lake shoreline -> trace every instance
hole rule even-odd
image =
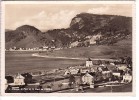
[[[32,56],[38,57],[51,58],[56,59],[54,58],[61,59],[66,59],[79,60],[87,60],[89,58],[81,58],[75,57],[77,58],[73,57],[63,57],[55,56],[41,55],[38,53],[33,53]],[[90,58],[93,60],[99,60],[112,61],[117,61],[114,59],[106,59],[98,58],[100,59]]]

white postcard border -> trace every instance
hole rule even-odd
[[[135,40],[135,36],[136,38],[135,33],[135,1],[57,1],[59,2],[55,1],[2,1],[2,12],[1,12],[2,14],[1,21],[2,19],[1,24],[1,94],[4,96],[9,96],[13,95],[18,96],[33,96],[31,95],[36,96],[82,96],[80,95],[85,96],[135,96],[136,86],[135,87],[136,79],[136,70],[135,66],[136,68],[135,61],[136,63],[135,54],[136,54],[135,51],[135,45],[136,47]],[[5,83],[4,85],[5,81],[4,82],[5,78],[5,34],[4,36],[5,30],[5,21],[4,23],[5,17],[5,4],[105,4],[103,3],[108,4],[132,4],[133,8],[132,11],[133,11],[132,15],[133,13],[132,21],[133,23],[132,28],[133,26],[132,32],[133,30],[132,34],[133,38],[132,39],[132,47],[133,63],[134,61],[133,66],[134,66],[133,69],[134,75],[132,89],[133,89],[132,92],[120,93],[108,93],[110,92],[106,93],[5,93]]]

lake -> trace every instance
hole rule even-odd
[[[5,56],[5,73],[8,74],[13,74],[27,72],[32,72],[41,71],[43,70],[48,71],[54,69],[62,68],[66,68],[70,66],[81,65],[81,64],[85,64],[85,61],[83,60],[67,59],[50,58],[36,57],[32,56],[33,53],[37,53],[38,52],[22,51],[6,51]]]

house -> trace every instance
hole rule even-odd
[[[39,51],[43,50],[43,47],[39,47]]]
[[[14,50],[18,49],[14,46],[13,49]]]
[[[118,80],[120,80],[121,82],[122,78],[121,76],[125,73],[124,72],[123,70],[119,70],[117,66],[116,69],[112,70],[112,76],[113,74],[112,79],[113,81]]]
[[[112,75],[116,77],[120,77],[123,73],[123,71],[121,69],[120,71],[118,67],[117,67],[112,71]]]
[[[9,48],[9,51],[13,51],[13,48]]]
[[[95,69],[94,68],[90,68],[90,72],[95,72]]]
[[[18,74],[14,76],[14,82],[9,84],[9,85],[14,86],[21,86],[25,85],[24,79],[25,79],[22,75]]]
[[[125,64],[124,64],[117,65],[118,69],[121,70],[125,71],[127,69],[127,65]]]
[[[88,60],[86,62],[86,67],[90,67],[93,66],[93,63],[91,59],[89,57]]]
[[[106,67],[108,66],[105,66],[101,68],[102,70],[102,74],[110,73],[111,71]]]
[[[102,66],[102,75],[104,79],[110,78],[111,76],[111,71],[106,67],[108,66],[104,66],[103,68]]]
[[[118,71],[113,71],[112,74],[113,76],[120,77],[121,75],[122,74]]]
[[[79,70],[77,69],[71,69],[70,72],[72,74],[77,74]]]
[[[43,49],[46,50],[50,47],[47,46],[43,46]]]
[[[62,48],[55,48],[55,50],[60,50]]]
[[[55,46],[51,46],[51,48],[53,51],[56,47]]]
[[[100,72],[102,72],[102,67],[97,67],[97,71]]]
[[[32,72],[29,74],[33,77],[34,76],[40,76],[45,74],[45,72],[39,71],[37,72]],[[51,73],[53,72],[46,72],[50,74]]]
[[[87,72],[91,72],[95,71],[91,68],[80,68],[78,72],[79,73],[85,74]]]
[[[70,75],[70,70],[66,70],[64,74],[66,77],[66,75]]]
[[[79,69],[77,69],[71,68],[73,69],[69,69],[65,71],[64,75],[69,75],[69,74],[73,75],[78,74]]]
[[[20,48],[18,49],[21,51],[24,49]]]
[[[110,65],[115,66],[115,63],[111,62]]]
[[[132,77],[129,73],[125,73],[127,74],[123,75],[123,82],[131,82],[132,81]]]
[[[90,73],[86,72],[86,74],[82,76],[82,80],[83,84],[87,84],[90,85],[90,88],[94,88],[94,76],[95,74],[94,73]]]

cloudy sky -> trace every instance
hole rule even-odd
[[[109,4],[105,5],[101,4],[87,4],[89,5],[83,4],[62,4],[41,4],[6,4],[5,7],[5,25],[6,29],[15,29],[20,26],[25,24],[32,25],[41,30],[56,29],[69,27],[69,25],[71,21],[71,19],[77,15],[78,14],[84,12],[96,14],[102,14],[117,15],[128,16],[132,17],[132,5],[128,4],[124,5],[125,4],[116,4],[118,5]]]

